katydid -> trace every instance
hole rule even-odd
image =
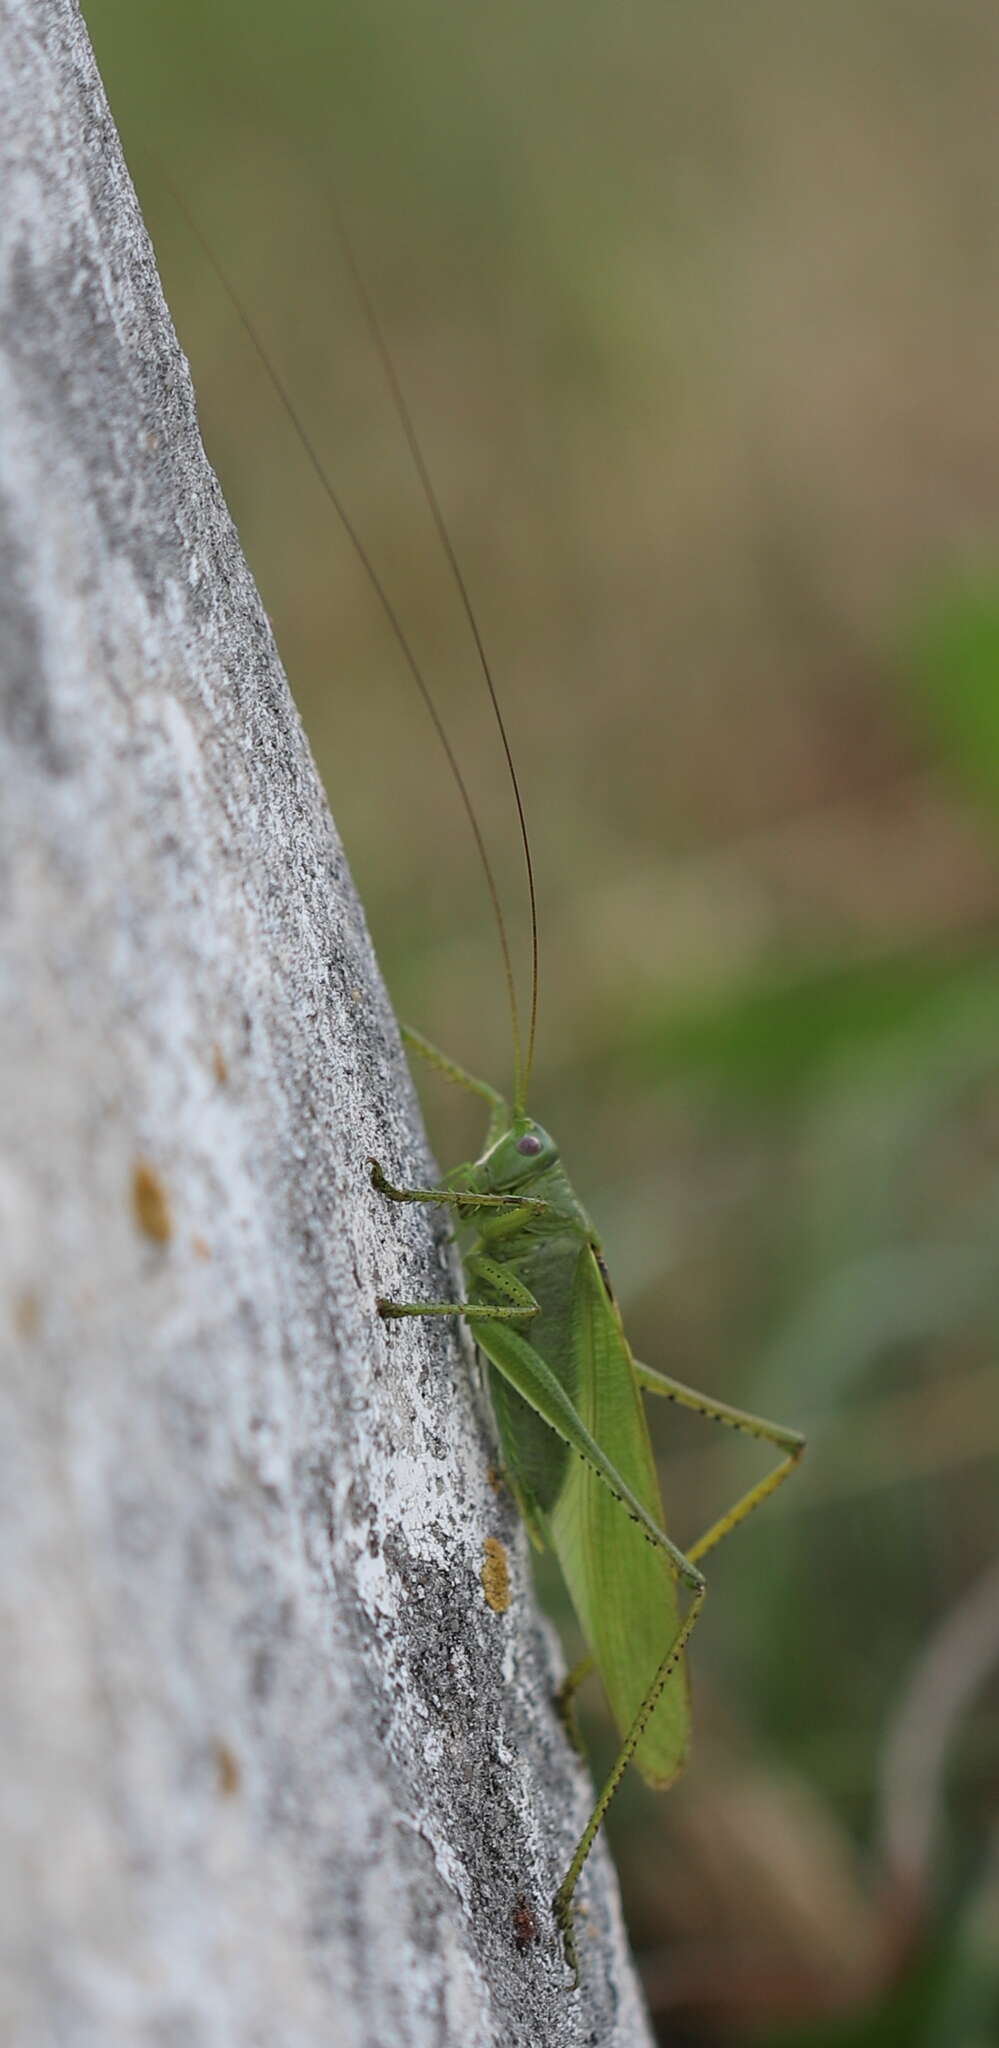
[[[503,1471],[534,1544],[553,1547],[590,1653],[563,1684],[560,1700],[567,1721],[572,1693],[593,1669],[601,1677],[622,1743],[552,1902],[568,1963],[579,1980],[572,1907],[578,1879],[618,1783],[632,1759],[649,1784],[666,1787],[681,1769],[688,1745],[690,1714],[684,1652],[707,1592],[700,1561],[784,1481],[805,1450],[801,1435],[716,1399],[637,1361],[629,1348],[597,1234],[572,1187],[555,1141],[526,1110],[538,1012],[539,952],[535,880],[524,806],[500,704],[472,604],[389,351],[334,200],[337,233],[467,619],[502,743],[516,807],[527,877],[532,948],[530,1017],[525,1056],[521,1036],[511,951],[490,859],[466,784],[423,674],[385,588],[237,294],[182,199],[175,195],[233,305],[367,574],[437,731],[472,831],[497,925],[512,1027],[514,1084],[511,1103],[412,1030],[402,1029],[407,1048],[488,1105],[488,1127],[482,1155],[428,1188],[397,1188],[376,1161],[368,1161],[375,1190],[391,1202],[441,1205],[453,1212],[467,1291],[460,1301],[376,1303],[381,1318],[462,1317],[484,1357],[503,1457]],[[654,1394],[773,1446],[780,1461],[684,1550],[668,1536],[641,1396]]]
[[[649,1784],[667,1786],[683,1764],[688,1742],[689,1704],[683,1652],[706,1594],[699,1561],[785,1479],[805,1449],[800,1435],[706,1395],[633,1359],[597,1235],[571,1185],[553,1138],[522,1109],[471,1076],[413,1031],[403,1031],[407,1046],[445,1075],[490,1102],[485,1148],[477,1161],[454,1169],[436,1188],[397,1189],[372,1160],[372,1185],[391,1201],[445,1204],[455,1215],[468,1293],[463,1302],[377,1302],[383,1319],[457,1314],[466,1320],[485,1359],[507,1479],[533,1541],[553,1547],[591,1654],[567,1682],[573,1689],[595,1667],[603,1682],[622,1743],[552,1904],[569,1963],[579,1978],[571,1908],[577,1881],[622,1773],[632,1758]],[[684,1551],[667,1534],[641,1397],[642,1389],[774,1445],[781,1461]]]

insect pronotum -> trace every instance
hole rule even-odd
[[[485,878],[499,939],[511,1024],[514,1084],[510,1101],[409,1029],[402,1029],[409,1050],[487,1105],[488,1123],[482,1153],[429,1188],[396,1187],[376,1161],[369,1161],[372,1185],[388,1202],[445,1205],[455,1219],[466,1287],[462,1300],[410,1302],[377,1299],[377,1313],[387,1321],[412,1317],[461,1317],[469,1324],[486,1365],[507,1480],[534,1543],[554,1549],[590,1652],[562,1686],[558,1705],[569,1728],[575,1690],[593,1670],[600,1675],[620,1737],[620,1748],[551,1903],[569,1966],[579,1980],[572,1903],[581,1872],[624,1769],[632,1761],[651,1785],[667,1786],[684,1764],[690,1716],[684,1652],[706,1595],[702,1561],[786,1479],[805,1449],[800,1434],[707,1395],[633,1358],[596,1231],[572,1187],[554,1139],[526,1110],[537,1028],[540,948],[534,872],[524,805],[495,683],[465,582],[388,347],[334,198],[333,207],[340,243],[468,624],[499,732],[516,807],[530,904],[531,988],[526,1044],[522,1036],[510,945],[488,852],[459,763],[393,603],[235,289],[177,190],[174,195],[238,316],[313,468],[360,559],[434,725],[463,804]],[[658,1396],[773,1446],[779,1462],[682,1550],[668,1535],[641,1394]]]

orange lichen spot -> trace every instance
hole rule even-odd
[[[210,1260],[212,1256],[211,1249],[205,1239],[199,1235],[194,1235],[191,1240],[191,1250],[197,1258],[203,1261]]]
[[[228,1067],[224,1054],[220,1046],[217,1042],[213,1044],[211,1056],[211,1067],[214,1078],[220,1086],[225,1084],[228,1079]]]
[[[488,1536],[484,1543],[484,1556],[480,1576],[487,1605],[494,1613],[505,1613],[510,1605],[510,1587],[507,1555],[504,1545],[497,1539]]]
[[[16,1296],[13,1307],[13,1322],[16,1335],[25,1340],[29,1340],[37,1334],[41,1320],[41,1307],[38,1296],[31,1289],[25,1289]]]
[[[218,1789],[221,1796],[225,1798],[233,1798],[241,1788],[242,1776],[240,1764],[230,1745],[226,1741],[219,1739],[215,1745],[215,1761]]]
[[[498,1495],[502,1493],[504,1484],[501,1472],[490,1462],[486,1467],[485,1476],[488,1484],[493,1492]]]
[[[155,1170],[147,1161],[140,1159],[135,1162],[132,1173],[132,1205],[136,1222],[142,1233],[159,1245],[167,1243],[172,1235],[172,1222],[168,1198],[164,1184]]]

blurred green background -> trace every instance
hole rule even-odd
[[[999,1373],[999,947],[999,132],[999,15],[992,0],[800,0],[462,5],[455,1],[84,0],[194,374],[205,433],[264,595],[400,1013],[501,1086],[509,1075],[509,1031],[485,892],[433,735],[368,589],[226,299],[145,151],[152,143],[229,269],[404,617],[472,783],[526,961],[522,879],[508,787],[463,623],[336,245],[329,190],[334,177],[428,455],[501,682],[540,868],[543,1021],[533,1095],[602,1231],[636,1352],[709,1390],[807,1428],[813,1444],[802,1472],[714,1561],[711,1599],[694,1648],[697,1754],[677,1791],[658,1800],[627,1784],[612,1829],[634,1940],[664,2041],[982,2048],[999,2040]],[[753,1452],[669,1414],[653,1416],[673,1532],[691,1537],[754,1473]],[[440,1159],[467,1157],[480,1133],[465,1101],[433,1089],[427,1107]],[[587,1732],[601,1760],[610,1742],[595,1701]]]

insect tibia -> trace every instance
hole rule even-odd
[[[620,1779],[637,1748],[649,1721],[681,1656],[701,1610],[706,1590],[701,1574],[693,1572],[700,1583],[690,1607],[640,1704],[631,1726],[575,1850],[570,1866],[553,1902],[554,1916],[562,1934],[566,1960],[578,1984],[578,1961],[572,1927],[572,1899],[581,1873]]]
[[[572,1907],[569,1901],[562,1902],[558,1893],[553,1902],[553,1914],[561,1936],[566,1963],[572,1974],[574,1991],[579,1988],[580,1978],[579,1962],[574,1936]]]

